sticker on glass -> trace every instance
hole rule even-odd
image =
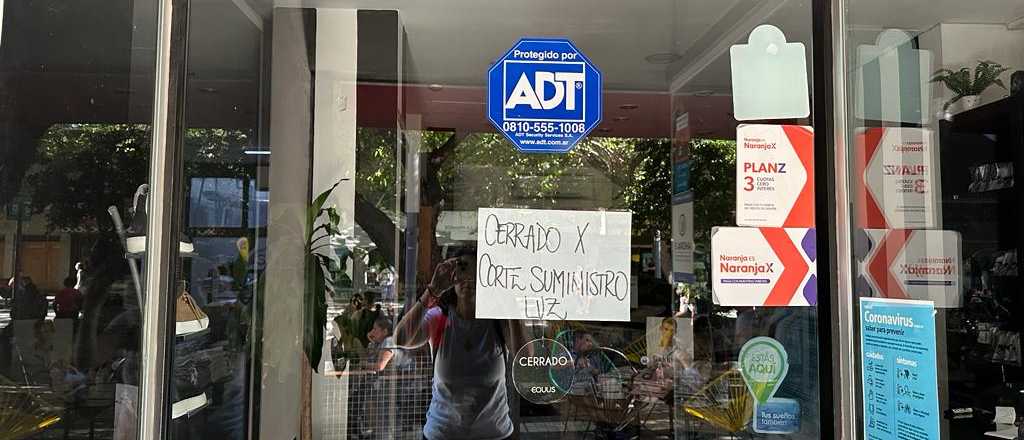
[[[814,228],[757,228],[717,227],[712,229],[712,290],[714,303],[723,306],[812,306],[817,304],[816,277],[816,233]]]
[[[879,34],[874,45],[859,45],[857,51],[857,65],[855,71],[855,113],[857,118],[868,120],[922,124],[928,123],[930,119],[929,109],[931,88],[929,83],[932,66],[932,55],[930,51],[915,49],[916,38],[904,31],[895,29],[888,29]]]
[[[512,371],[512,377],[513,383],[520,395],[527,400],[536,404],[551,404],[562,400],[572,387],[575,376],[575,363],[572,355],[567,348],[556,340],[541,338],[529,342],[520,349],[513,360]]]
[[[495,62],[488,72],[487,116],[493,125],[523,152],[560,153],[568,151],[600,123],[602,112],[602,83],[601,74],[594,64],[568,39],[536,38],[522,38]]]
[[[736,173],[736,221],[739,226],[774,227],[815,227],[814,192],[814,137],[811,127],[790,125],[741,124],[737,129]]]
[[[772,398],[787,375],[789,366],[787,353],[781,343],[771,337],[755,337],[746,342],[741,349],[739,354],[740,370],[748,389],[758,402],[763,403]]]

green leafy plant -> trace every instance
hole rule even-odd
[[[955,96],[945,105],[947,107],[965,97],[979,95],[986,89],[994,84],[1006,90],[1006,86],[998,76],[1010,69],[992,61],[980,61],[972,73],[968,67],[963,67],[956,71],[949,69],[941,69],[935,72],[930,82],[942,82]]]
[[[332,256],[330,252],[330,237],[341,234],[339,228],[340,216],[335,207],[324,207],[327,200],[340,183],[349,179],[341,179],[316,197],[307,210],[306,227],[306,245],[305,266],[306,274],[305,293],[303,301],[305,320],[303,344],[305,353],[311,368],[317,372],[324,341],[324,329],[327,323],[327,311],[326,294],[333,284],[330,274]]]

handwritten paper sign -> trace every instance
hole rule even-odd
[[[476,318],[556,320],[628,321],[630,301],[630,268],[631,212],[619,212],[481,208],[478,213],[476,305]]]

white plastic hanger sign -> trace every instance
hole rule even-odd
[[[913,37],[904,31],[896,29],[889,29],[880,33],[876,40],[876,45],[862,45],[858,47],[858,57],[855,105],[856,118],[868,120],[922,124],[928,123],[930,116],[929,108],[931,88],[928,83],[932,65],[932,54],[928,51],[914,48]]]
[[[738,121],[772,119],[803,118],[809,116],[809,99],[805,47],[801,42],[788,43],[784,34],[780,29],[772,25],[763,24],[755,28],[750,34],[747,44],[734,45],[730,49],[734,114]]]

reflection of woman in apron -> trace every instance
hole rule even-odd
[[[516,321],[482,320],[475,319],[476,295],[476,260],[474,251],[464,251],[455,257],[444,261],[436,269],[432,280],[416,303],[410,308],[396,328],[395,339],[397,345],[414,350],[429,341],[435,360],[432,395],[423,430],[424,437],[429,440],[464,439],[505,439],[513,434],[513,426],[510,416],[505,378],[507,357],[526,344],[525,331]]]

